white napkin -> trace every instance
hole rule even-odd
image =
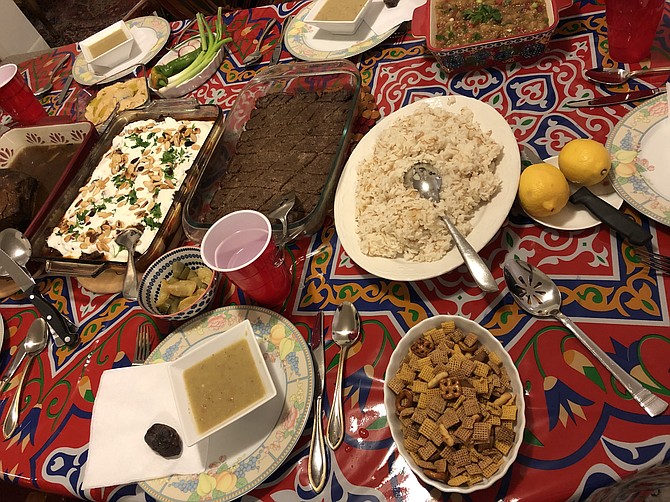
[[[405,21],[412,19],[413,11],[418,7],[424,4],[427,0],[400,0],[397,6],[390,8],[385,6],[383,0],[374,0],[365,15],[364,20],[371,28],[374,33],[381,34],[391,29]]]
[[[173,474],[189,474],[203,472],[206,466],[208,439],[203,440],[191,447],[185,446],[181,456],[175,459],[165,459],[153,451],[144,441],[144,435],[151,425],[158,422],[171,426],[180,431],[176,407],[168,376],[167,364],[153,364],[149,365],[120,368],[106,371],[102,374],[98,393],[95,399],[92,415],[88,457],[84,470],[83,490],[157,478]]]

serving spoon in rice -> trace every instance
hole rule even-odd
[[[482,291],[489,292],[499,291],[498,286],[486,264],[466,239],[446,215],[440,216],[454,240],[455,244],[472,276]],[[435,203],[440,203],[439,193],[442,182],[441,178],[433,169],[433,165],[424,161],[415,163],[404,175],[404,185],[409,188],[415,188],[421,196]]]

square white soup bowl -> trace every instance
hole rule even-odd
[[[317,0],[314,5],[305,17],[305,22],[312,25],[329,32],[337,34],[354,34],[358,29],[367,12],[372,4],[372,0],[360,0],[360,5],[351,7],[343,6],[340,0]],[[338,7],[336,9],[339,14],[348,19],[327,20],[319,19],[322,10],[331,8],[333,3]]]
[[[79,43],[84,58],[93,70],[103,72],[115,67],[129,58],[134,42],[132,34],[124,21],[119,21],[92,35]]]
[[[274,397],[277,392],[250,322],[246,320],[226,331],[218,334],[201,343],[170,364],[168,371],[183,435],[185,443],[190,446],[232,423],[256,409]],[[186,387],[184,375],[187,370],[201,363],[210,357],[241,340],[247,343],[251,353],[254,364],[260,377],[264,393],[256,400],[224,420],[218,422],[207,430],[199,431],[191,406]]]

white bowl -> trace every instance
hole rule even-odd
[[[249,320],[245,320],[228,330],[212,337],[206,341],[201,343],[181,357],[170,364],[168,371],[171,385],[177,406],[178,415],[185,443],[190,446],[232,423],[256,409],[274,397],[277,393],[274,383],[271,377]],[[199,431],[192,411],[185,384],[184,375],[186,370],[199,364],[211,356],[241,340],[245,340],[250,349],[254,364],[260,376],[264,392],[257,400],[228,418],[219,422],[205,431]],[[234,392],[238,389],[230,389]]]
[[[334,3],[338,5],[338,14],[345,12],[341,7],[340,0],[317,0],[314,6],[303,20],[307,23],[332,33],[341,34],[352,34],[357,31],[365,15],[372,4],[372,0],[365,0],[357,12],[353,11],[350,12],[352,20],[321,20],[315,19],[328,4]]]
[[[116,66],[129,58],[134,43],[134,39],[129,29],[124,21],[119,21],[92,35],[79,43],[80,48],[85,60],[91,67],[94,71],[103,73],[109,69]]]
[[[438,315],[426,319],[411,328],[401,339],[391,356],[386,372],[384,390],[384,401],[389,426],[391,433],[400,453],[413,471],[422,481],[444,492],[461,493],[469,493],[487,488],[504,476],[516,458],[522,439],[525,426],[525,407],[523,386],[517,370],[511,358],[499,342],[489,331],[472,321],[459,316],[445,315]],[[470,486],[454,487],[427,477],[416,464],[408,453],[404,445],[401,423],[395,413],[395,403],[396,395],[388,386],[389,380],[395,376],[402,361],[408,353],[413,342],[431,329],[440,327],[441,323],[451,321],[465,333],[471,332],[477,335],[478,341],[491,352],[495,352],[499,357],[509,376],[513,392],[516,398],[517,417],[514,429],[516,435],[514,444],[505,457],[505,461],[494,475]]]
[[[162,98],[174,98],[183,96],[193,91],[205,83],[215,74],[222,62],[225,56],[225,46],[222,46],[210,64],[190,79],[174,87],[156,89],[150,86],[150,89]],[[188,41],[178,46],[179,48],[178,52],[171,50],[160,59],[156,64],[157,66],[166,64],[180,56],[188,52],[195,50],[200,47],[200,42],[199,37]]]

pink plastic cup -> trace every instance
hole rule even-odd
[[[214,223],[206,233],[201,244],[201,255],[206,265],[212,269],[224,273],[235,285],[262,305],[269,307],[281,306],[287,298],[291,289],[291,273],[288,262],[284,255],[284,249],[278,250],[272,235],[271,222],[261,213],[250,210],[243,210],[228,214]]]
[[[0,107],[16,121],[25,126],[35,124],[47,116],[46,110],[42,106],[39,101],[33,94],[30,88],[22,77],[15,64],[7,64],[0,67]]]
[[[609,53],[612,59],[619,62],[630,63],[638,62],[649,58],[651,48],[665,5],[665,0],[605,0]]]

